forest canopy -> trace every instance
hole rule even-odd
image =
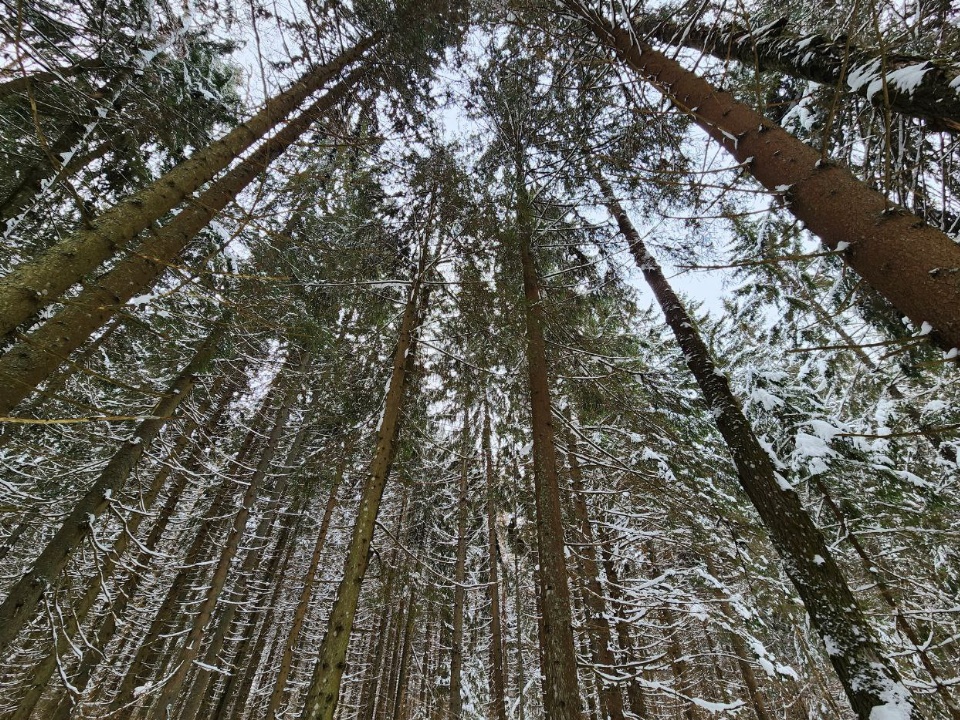
[[[273,720],[960,720],[960,8],[948,0],[635,0],[0,0],[0,719]]]

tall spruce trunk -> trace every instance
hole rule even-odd
[[[635,33],[665,43],[699,50],[723,60],[733,59],[752,69],[781,72],[795,78],[835,87],[842,85],[844,91],[856,94],[883,108],[886,94],[877,90],[875,82],[881,82],[884,69],[887,76],[886,98],[891,111],[926,120],[930,129],[954,132],[960,131],[960,95],[955,90],[960,76],[960,65],[952,60],[899,54],[861,46],[821,34],[798,34],[790,30],[785,19],[752,30],[736,25],[711,26],[646,17],[633,22]],[[890,74],[905,68],[915,68],[922,76],[916,87],[906,88],[893,81]],[[854,86],[845,81],[852,76],[867,76]]]
[[[306,617],[313,591],[320,559],[322,555],[332,516],[338,504],[338,491],[343,480],[349,453],[350,441],[346,441],[340,463],[333,481],[307,569],[303,575],[301,589],[290,628],[283,645],[283,652],[278,671],[268,703],[267,708],[262,717],[266,720],[275,720],[279,708],[285,692],[288,678],[292,667],[294,652],[297,646]]]
[[[308,72],[289,88],[266,102],[262,110],[143,189],[102,213],[86,227],[65,238],[36,258],[20,265],[0,280],[0,337],[4,337],[43,308],[56,300],[71,287],[123,248],[138,234],[179,204],[280,123],[312,94],[348,66],[361,58],[381,37],[377,33],[362,40],[327,63]]]
[[[956,268],[960,266],[960,246],[912,213],[895,206],[844,168],[821,160],[818,152],[776,125],[637,38],[633,33],[613,26],[605,17],[579,0],[562,0],[565,6],[585,23],[598,39],[647,82],[667,97],[680,111],[689,114],[702,129],[736,158],[767,190],[784,198],[788,210],[843,258],[848,265],[919,327],[926,321],[932,328],[931,339],[945,350],[960,346],[960,284],[956,280]]]
[[[465,405],[461,444],[461,463],[457,511],[457,543],[455,573],[455,581],[450,672],[450,719],[460,720],[462,713],[462,680],[465,588],[468,514],[468,488],[470,444],[469,423],[469,407]]]
[[[484,407],[484,421],[482,435],[482,447],[486,484],[486,510],[488,545],[488,595],[491,619],[490,660],[490,691],[493,720],[506,720],[506,695],[504,638],[500,600],[499,557],[497,535],[496,502],[489,408],[485,402]]]
[[[332,720],[338,704],[342,677],[346,667],[346,657],[362,584],[370,558],[371,544],[382,499],[396,450],[407,379],[415,351],[415,334],[426,305],[426,292],[421,303],[421,286],[426,267],[426,251],[424,247],[403,314],[381,421],[378,430],[376,448],[367,476],[362,485],[360,503],[345,561],[342,580],[339,585],[307,693],[301,720]]]
[[[606,205],[628,243],[637,265],[651,288],[714,417],[733,459],[741,486],[756,509],[782,561],[784,569],[805,605],[814,628],[829,650],[829,656],[855,712],[861,720],[869,720],[875,706],[912,705],[909,693],[900,680],[898,672],[884,655],[874,632],[852,593],[822,534],[803,506],[798,495],[776,471],[768,454],[760,444],[725,376],[716,366],[693,321],[672,289],[656,261],[650,254],[604,178],[596,174],[606,199]]]
[[[364,66],[349,74],[244,160],[212,185],[157,232],[146,235],[136,250],[83,290],[67,305],[0,357],[0,415],[7,414],[28,396],[64,362],[72,351],[81,346],[89,337],[123,309],[127,301],[151,287],[213,218],[306,132],[319,117],[336,105],[357,82],[368,73]]]
[[[603,707],[610,720],[624,720],[623,698],[619,686],[605,677],[617,673],[616,662],[612,649],[612,639],[607,615],[593,530],[584,496],[584,489],[576,441],[572,432],[567,437],[568,452],[567,456],[571,482],[570,502],[579,528],[582,545],[580,553],[584,584],[584,601],[587,630],[591,638],[591,648],[595,656],[594,663]],[[570,420],[569,411],[566,419]]]
[[[31,619],[46,589],[54,583],[82,541],[89,536],[94,521],[108,509],[112,500],[119,495],[140,459],[170,420],[182,401],[190,395],[199,375],[214,356],[224,335],[224,327],[221,322],[199,346],[193,357],[174,380],[168,390],[151,411],[150,417],[140,423],[130,440],[123,443],[90,488],[80,499],[42,551],[30,570],[13,585],[0,608],[0,653],[5,653],[26,623]]]
[[[235,516],[204,598],[191,624],[190,630],[176,655],[174,671],[166,678],[162,691],[152,707],[149,717],[153,720],[165,720],[173,710],[182,685],[200,651],[202,640],[227,579],[232,561],[238,550],[261,486],[269,471],[287,425],[289,417],[303,382],[302,374],[310,367],[310,353],[303,351],[296,376],[290,378],[271,430],[265,442],[256,468],[247,485],[240,507]]]
[[[543,669],[544,711],[551,720],[581,720],[582,712],[565,553],[560,494],[545,342],[543,332],[543,310],[539,281],[531,250],[533,230],[531,202],[526,188],[521,157],[516,163],[517,228],[525,303],[526,346],[531,412],[537,537],[540,571],[540,592],[543,620],[541,638]]]

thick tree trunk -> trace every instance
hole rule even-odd
[[[264,720],[274,720],[284,695],[288,678],[292,667],[293,657],[309,607],[319,565],[333,513],[338,505],[338,492],[344,476],[347,460],[350,454],[350,441],[346,442],[331,488],[330,493],[318,531],[309,565],[303,577],[301,590],[290,628],[283,646],[283,651],[278,672],[266,710],[263,715]]]
[[[317,118],[334,106],[367,72],[363,66],[348,75],[237,166],[212,185],[157,233],[147,235],[137,249],[105,274],[95,283],[88,286],[64,308],[0,357],[0,415],[8,414],[95,332],[119,312],[130,299],[146,290],[161,276],[195,237],[215,216],[307,130]]]
[[[491,618],[490,675],[490,691],[493,720],[506,720],[506,685],[504,669],[505,662],[504,641],[500,600],[499,557],[497,535],[495,484],[491,442],[491,428],[488,408],[485,402],[482,446],[486,483],[486,504],[488,547],[488,565],[489,569],[488,592]]]
[[[584,600],[587,630],[591,640],[591,648],[595,656],[594,663],[603,707],[610,720],[624,720],[623,698],[619,686],[603,677],[617,673],[616,661],[613,655],[610,628],[607,616],[594,536],[584,495],[584,490],[576,440],[573,433],[568,433],[568,463],[571,481],[570,499],[574,517],[579,526],[582,545],[580,555],[584,578]]]
[[[198,528],[180,566],[133,658],[129,663],[114,697],[109,704],[110,712],[118,712],[134,698],[135,688],[147,681],[150,671],[160,655],[160,642],[186,591],[189,581],[206,549],[213,534],[217,532],[220,518],[225,516],[228,501],[234,489],[235,479],[262,435],[267,416],[276,388],[275,384],[258,412],[233,461],[223,475],[223,479],[204,516],[200,520]]]
[[[35,665],[25,694],[8,720],[25,720],[29,718],[60,661],[71,648],[73,637],[82,626],[100,595],[104,583],[112,579],[118,563],[128,549],[131,537],[136,536],[140,526],[158,496],[164,489],[172,467],[170,463],[176,462],[190,443],[193,434],[197,427],[197,422],[189,418],[170,452],[166,463],[154,476],[149,487],[140,496],[141,511],[131,513],[124,522],[124,528],[114,542],[110,552],[99,562],[98,571],[90,580],[84,593],[72,604],[70,613],[49,653]],[[199,406],[197,413],[202,416],[207,413],[224,380],[221,376],[216,380],[208,398]],[[210,420],[215,423],[226,407],[234,388],[229,385]],[[179,478],[171,492],[171,497],[179,497],[186,483],[186,477]],[[159,517],[156,524],[163,524],[163,519]]]
[[[424,248],[403,316],[377,439],[375,454],[362,487],[360,504],[349,545],[343,573],[307,694],[301,720],[332,720],[338,703],[342,677],[346,666],[346,657],[362,584],[370,558],[371,543],[382,498],[395,454],[409,365],[415,353],[414,335],[425,308],[421,307],[421,284],[426,268],[426,252]]]
[[[556,452],[543,326],[543,311],[539,282],[531,250],[531,241],[533,230],[530,200],[525,184],[522,159],[516,163],[517,188],[518,239],[525,297],[526,348],[530,393],[537,534],[540,570],[540,584],[543,621],[541,640],[543,660],[544,710],[551,720],[581,720],[581,704],[565,553]]]
[[[734,461],[740,483],[762,520],[790,578],[808,611],[813,625],[829,650],[830,659],[844,687],[853,709],[862,720],[869,720],[874,707],[900,703],[910,707],[912,701],[896,670],[882,652],[873,630],[849,588],[821,533],[803,506],[798,495],[777,473],[768,454],[759,443],[724,375],[716,366],[693,321],[672,289],[656,261],[648,252],[606,180],[597,173],[596,178],[603,190],[607,206],[628,242],[636,262],[653,292],[714,417]]]
[[[204,598],[192,622],[191,627],[176,657],[174,670],[165,681],[163,688],[149,715],[154,720],[162,720],[169,717],[174,707],[182,685],[199,653],[204,633],[226,582],[232,561],[237,552],[263,481],[267,476],[303,381],[302,374],[310,367],[310,354],[303,351],[296,376],[288,379],[288,384],[269,435],[266,439],[255,471],[249,480],[242,500],[225,543]]]
[[[960,132],[960,95],[956,91],[960,70],[960,65],[949,60],[897,54],[860,46],[820,34],[799,35],[789,30],[786,21],[778,21],[753,30],[731,25],[706,27],[702,25],[643,18],[633,23],[635,32],[667,44],[701,50],[722,60],[734,59],[746,66],[760,70],[781,72],[797,78],[835,87],[854,93],[882,107],[884,102],[882,67],[886,69],[887,94],[890,109],[898,113],[926,120],[931,129]],[[898,71],[922,74],[919,84],[900,84]]]
[[[261,111],[145,188],[106,211],[93,220],[90,227],[82,229],[61,241],[38,257],[17,267],[0,281],[0,337],[4,337],[44,307],[54,302],[71,287],[124,247],[138,234],[210,180],[253,144],[281,122],[313,93],[348,66],[362,57],[379,39],[379,34],[363,40],[328,63],[309,72],[288,89],[268,101]]]
[[[460,720],[462,713],[462,684],[463,640],[466,564],[468,505],[468,481],[469,467],[468,458],[470,454],[469,407],[465,406],[461,445],[461,464],[458,501],[457,545],[456,556],[452,639],[450,673],[450,720]]]
[[[0,608],[0,654],[7,650],[25,624],[31,619],[43,594],[55,581],[80,544],[90,533],[92,524],[109,506],[112,499],[118,496],[138,462],[184,399],[189,395],[197,380],[197,376],[213,357],[224,334],[224,327],[221,323],[199,346],[193,358],[174,380],[169,389],[152,410],[150,418],[141,422],[133,436],[119,448],[93,485],[80,499],[41,553],[30,570],[14,584]]]
[[[960,288],[954,269],[960,266],[960,245],[910,212],[892,205],[882,194],[868,187],[845,168],[821,161],[819,153],[757,113],[657,51],[626,30],[615,28],[608,20],[578,0],[563,0],[564,4],[586,23],[592,32],[640,76],[673,102],[680,111],[690,114],[694,121],[741,163],[769,191],[785,197],[786,208],[837,253],[876,290],[919,327],[926,321],[932,328],[931,338],[945,350],[960,346]]]

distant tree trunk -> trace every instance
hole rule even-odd
[[[605,674],[617,673],[616,661],[612,651],[612,641],[601,583],[594,536],[584,495],[584,489],[575,436],[570,432],[567,439],[568,447],[567,456],[571,482],[570,502],[573,510],[573,515],[579,526],[582,545],[580,552],[584,583],[584,601],[587,630],[591,638],[591,648],[595,657],[594,663],[603,706],[608,717],[612,720],[623,720],[624,715],[622,694],[618,685],[604,678]]]
[[[173,710],[182,685],[199,653],[203,636],[227,579],[231,563],[237,552],[262,484],[267,475],[303,382],[302,374],[310,367],[310,353],[302,352],[296,377],[290,378],[270,433],[265,442],[255,471],[249,480],[240,507],[237,512],[202,603],[191,623],[191,627],[176,656],[176,666],[165,682],[162,690],[149,715],[154,720],[165,720]]]
[[[219,520],[226,514],[228,500],[234,489],[234,480],[265,431],[266,417],[273,400],[276,388],[276,379],[274,385],[251,424],[251,428],[245,436],[234,459],[223,475],[223,479],[199,525],[182,563],[142,639],[134,656],[127,666],[115,695],[108,705],[111,712],[118,712],[134,698],[135,690],[140,684],[147,681],[150,670],[159,657],[160,641],[175,613],[187,588],[188,583],[212,536],[218,530]]]
[[[152,410],[149,418],[141,422],[133,436],[120,447],[88,491],[79,500],[34,563],[32,568],[13,585],[0,608],[0,653],[4,653],[16,638],[22,628],[32,617],[43,594],[55,581],[80,544],[90,534],[92,522],[107,510],[112,499],[120,493],[138,462],[184,399],[189,395],[196,382],[198,375],[214,355],[224,335],[224,326],[220,323],[209,337],[200,344],[194,356],[174,380],[169,389]]]
[[[399,607],[392,620],[392,629],[390,645],[390,660],[385,668],[385,682],[382,687],[380,695],[377,699],[377,710],[376,717],[380,720],[388,720],[389,716],[388,710],[391,706],[392,696],[397,684],[403,631],[405,626],[405,619],[412,610],[408,603],[408,598],[404,597],[401,601]]]
[[[0,383],[0,415],[8,413],[29,395],[64,362],[71,352],[82,345],[93,333],[121,311],[129,300],[153,285],[195,237],[215,216],[307,130],[315,120],[337,103],[367,72],[362,67],[352,72],[234,168],[216,181],[192,203],[156,232],[146,236],[136,250],[83,290],[66,306],[0,357],[0,377],[6,382]]]
[[[309,565],[302,579],[302,586],[290,628],[283,646],[283,654],[266,710],[263,715],[264,720],[274,720],[283,698],[289,673],[292,667],[293,657],[309,607],[319,565],[333,513],[338,505],[338,492],[343,479],[352,442],[348,440],[344,445],[340,463],[330,489],[330,493],[318,531]]]
[[[468,505],[468,477],[469,469],[468,458],[470,454],[469,407],[465,406],[461,445],[461,465],[458,500],[457,547],[456,554],[452,641],[450,672],[450,719],[460,720],[462,713],[462,689],[463,637],[466,565]]]
[[[179,204],[280,123],[312,94],[346,67],[359,59],[380,39],[380,35],[372,35],[327,63],[309,72],[289,88],[268,101],[261,111],[141,190],[101,214],[91,222],[91,227],[79,230],[34,259],[20,265],[0,280],[0,337],[4,337],[44,307],[58,300],[63,293],[123,248],[138,234]]]
[[[378,431],[376,450],[367,477],[363,483],[359,508],[348,549],[343,574],[329,618],[327,631],[321,644],[315,668],[308,687],[302,720],[332,720],[338,703],[342,676],[346,667],[346,656],[362,584],[369,561],[370,547],[383,494],[396,450],[408,370],[415,354],[415,334],[426,305],[427,292],[421,304],[421,286],[426,268],[426,250],[424,246],[417,272],[404,310],[382,417]]]
[[[486,483],[486,510],[487,518],[489,583],[488,592],[491,618],[490,673],[490,691],[494,720],[506,720],[505,677],[504,673],[505,659],[500,596],[496,509],[494,472],[491,443],[491,431],[489,409],[484,402],[484,421],[482,439],[482,446]]]
[[[955,91],[960,75],[960,65],[949,60],[898,54],[860,46],[820,34],[798,34],[791,31],[785,18],[753,30],[734,25],[710,26],[685,22],[681,23],[649,17],[634,21],[634,30],[640,35],[654,38],[663,43],[697,49],[723,60],[733,59],[752,69],[779,72],[835,88],[842,85],[844,91],[855,93],[878,105],[884,105],[884,95],[869,80],[881,81],[883,65],[887,74],[887,93],[890,109],[904,115],[925,119],[931,130],[960,131],[960,95]],[[891,73],[908,67],[916,69],[922,76],[918,85],[909,90],[903,89],[889,77]],[[853,87],[845,81],[855,74],[865,74],[869,78]]]
[[[418,616],[416,603],[417,599],[416,584],[411,582],[411,586],[407,617],[404,630],[396,690],[392,716],[393,720],[402,720],[402,711],[405,700],[408,677],[408,672],[414,637],[415,621]]]
[[[863,720],[869,720],[873,708],[895,702],[890,695],[895,691],[901,703],[912,703],[896,670],[882,652],[873,630],[856,601],[820,530],[813,522],[796,493],[776,472],[769,456],[757,439],[724,375],[716,366],[693,321],[672,289],[656,261],[647,251],[641,239],[604,178],[597,173],[596,178],[602,187],[608,209],[615,219],[656,298],[713,415],[737,468],[740,484],[757,510],[781,559],[785,570],[809,612],[813,626],[831,651],[830,658],[856,714]]]
[[[626,30],[616,28],[598,12],[587,8],[582,0],[561,0],[570,11],[579,16],[601,42],[612,50],[647,82],[670,99],[679,110],[689,114],[702,129],[735,157],[767,190],[784,197],[787,209],[842,257],[866,281],[918,326],[927,321],[933,329],[930,338],[945,350],[960,346],[960,287],[951,268],[960,267],[960,247],[947,236],[904,209],[892,206],[882,194],[873,190],[846,169],[821,160],[820,154],[776,125],[659,52]]]
[[[565,555],[562,516],[545,343],[543,332],[543,309],[538,277],[531,250],[533,229],[530,200],[525,184],[522,156],[516,162],[517,179],[516,183],[518,234],[525,300],[526,346],[532,423],[536,518],[540,571],[541,598],[543,609],[543,632],[541,639],[544,662],[544,711],[551,720],[581,720],[581,703]]]

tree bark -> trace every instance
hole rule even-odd
[[[265,442],[256,470],[248,482],[247,487],[220,556],[208,589],[175,660],[176,666],[166,681],[148,716],[154,720],[168,718],[174,707],[182,685],[199,653],[203,636],[227,579],[231,563],[237,552],[263,481],[267,476],[303,381],[302,374],[310,367],[310,353],[303,351],[296,376],[290,378],[270,433]]]
[[[543,620],[541,642],[543,658],[544,711],[551,720],[581,720],[582,715],[568,580],[565,562],[563,529],[556,453],[543,326],[543,311],[539,282],[531,250],[531,241],[533,230],[530,200],[525,184],[522,157],[516,163],[518,241],[525,299],[526,350],[530,391],[537,536],[540,568],[540,583]]]
[[[495,484],[491,442],[491,430],[488,406],[485,402],[482,442],[486,483],[486,505],[489,567],[488,594],[491,618],[490,673],[490,691],[494,720],[506,720],[506,684],[504,670],[505,659],[501,609],[497,533]]]
[[[361,41],[326,64],[310,71],[288,89],[269,100],[261,111],[138,192],[104,212],[92,221],[90,227],[79,230],[36,258],[20,265],[0,280],[0,337],[4,337],[44,307],[55,301],[72,286],[124,247],[138,234],[202,186],[295,110],[306,98],[366,53],[381,37],[377,33]]]
[[[88,287],[55,315],[7,351],[0,360],[0,415],[7,414],[32,392],[77,348],[120,311],[129,300],[152,286],[197,235],[215,216],[307,130],[315,120],[341,100],[348,90],[367,73],[362,67],[352,72],[234,168],[216,182],[158,232],[146,236],[136,250]]]
[[[14,584],[0,608],[0,654],[7,650],[25,624],[29,621],[46,589],[53,584],[79,545],[90,534],[92,522],[106,511],[112,499],[120,493],[136,465],[183,400],[189,395],[197,380],[197,376],[213,357],[224,335],[224,327],[221,322],[199,346],[194,356],[174,380],[167,392],[154,407],[149,418],[141,422],[132,437],[119,448],[93,485],[80,499],[34,563],[32,568]]]
[[[637,38],[633,33],[613,26],[606,18],[582,4],[582,0],[562,0],[565,6],[583,20],[596,37],[647,82],[666,96],[680,111],[689,114],[702,129],[736,158],[767,190],[785,198],[786,208],[837,253],[869,284],[919,327],[926,321],[932,328],[930,338],[945,350],[960,346],[960,284],[956,280],[956,268],[960,266],[960,245],[913,214],[890,203],[882,194],[870,188],[845,168],[822,161],[819,153],[771,122]]]
[[[415,622],[418,616],[416,604],[416,585],[412,582],[408,606],[407,619],[405,623],[395,697],[392,716],[393,720],[402,720],[402,710],[405,701],[409,664],[412,650]]]
[[[820,530],[813,522],[796,493],[776,471],[769,456],[760,444],[730,387],[726,377],[716,366],[693,321],[672,289],[656,261],[650,254],[604,178],[596,174],[606,199],[606,205],[628,242],[636,263],[650,286],[716,421],[717,426],[728,447],[737,470],[739,482],[756,509],[783,563],[784,569],[807,608],[813,626],[830,651],[829,656],[856,714],[863,720],[869,720],[873,708],[893,703],[913,704],[896,670],[882,652],[874,631],[856,601]]]
[[[468,505],[468,477],[469,469],[468,458],[470,454],[469,407],[465,405],[461,444],[461,464],[458,501],[457,546],[455,572],[455,581],[450,672],[450,719],[460,720],[462,713],[462,686],[463,638],[466,565]]]
[[[403,315],[382,417],[378,431],[376,450],[361,491],[361,499],[348,550],[343,573],[308,690],[301,720],[332,720],[338,703],[342,677],[346,666],[346,656],[362,584],[369,561],[372,540],[383,494],[395,454],[408,374],[408,363],[415,355],[415,333],[425,308],[421,307],[421,284],[426,268],[426,251],[424,247]]]
[[[782,72],[795,78],[807,80],[852,92],[882,107],[884,103],[884,93],[880,91],[884,66],[890,110],[925,120],[932,130],[960,132],[960,96],[955,90],[960,67],[951,60],[882,52],[875,48],[863,47],[817,33],[800,35],[789,30],[785,19],[752,30],[733,25],[707,27],[699,24],[679,23],[649,17],[634,21],[635,32],[667,44],[701,50],[722,60],[734,59],[746,66],[762,71]],[[919,84],[909,89],[900,86],[892,74],[907,67],[923,73]],[[850,82],[851,77],[864,79],[855,83]]]

